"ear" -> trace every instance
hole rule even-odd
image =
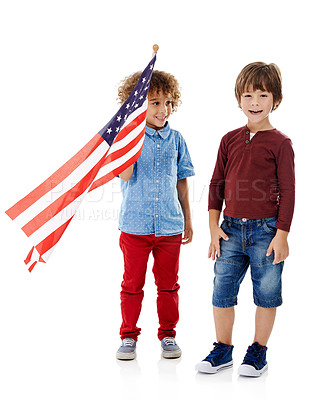
[[[280,102],[278,103],[273,104],[273,106],[271,112],[275,111],[279,106],[280,104]]]

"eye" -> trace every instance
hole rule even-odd
[[[172,101],[168,100],[170,101],[166,101],[167,106],[168,105],[171,105],[172,103]]]
[[[151,103],[153,104],[151,105],[158,105],[160,103],[156,101]]]

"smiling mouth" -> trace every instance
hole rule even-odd
[[[249,112],[253,115],[257,115],[263,112],[261,111],[263,110],[249,110]]]
[[[166,117],[167,116],[162,117],[156,116],[156,120],[157,119],[162,122],[165,121]]]

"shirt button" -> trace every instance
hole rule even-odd
[[[158,214],[154,215],[158,218]]]
[[[246,222],[247,220],[247,218],[242,218],[242,222]]]
[[[159,198],[156,198],[156,201],[159,201]]]
[[[246,131],[246,135],[249,135],[249,131]]]
[[[159,180],[156,180],[156,183],[159,183]]]
[[[160,148],[160,146],[161,145],[157,144],[157,148]]]
[[[248,144],[249,142],[249,140],[245,140],[245,143]]]

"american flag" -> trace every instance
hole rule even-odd
[[[7,215],[18,224],[25,234],[31,239],[33,246],[25,261],[29,271],[32,271],[37,262],[47,262],[56,245],[74,216],[86,193],[103,185],[119,174],[136,161],[141,154],[144,140],[144,134],[146,122],[147,98],[152,73],[156,59],[156,53],[143,72],[136,86],[126,101],[109,122],[74,156],[46,180],[26,196],[5,212]]]

